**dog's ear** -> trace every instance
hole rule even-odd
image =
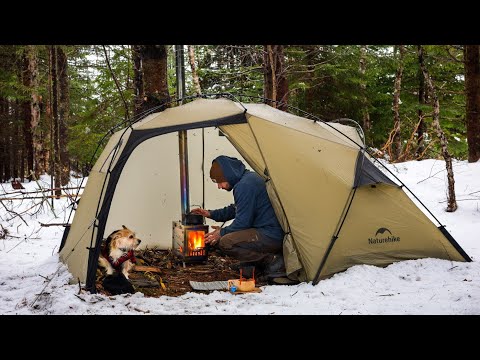
[[[114,235],[120,230],[116,230],[114,231],[107,237],[106,242],[106,243],[108,247],[111,241],[114,237]]]
[[[123,229],[129,231],[133,232],[133,231],[124,225],[122,225]]]
[[[120,230],[116,230],[110,234],[107,239],[106,242],[107,245],[111,243],[112,241],[113,240],[118,238],[122,236],[120,232]]]

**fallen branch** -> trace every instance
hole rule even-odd
[[[32,171],[30,171],[30,173],[32,177],[35,181],[40,189],[42,188],[37,178],[36,177],[35,173]],[[58,217],[55,212],[53,205],[53,201],[52,200],[52,204],[48,203],[48,200],[47,203],[49,205],[52,212],[55,218],[57,218]],[[42,199],[45,200],[48,198],[48,197],[43,194],[45,193],[42,193]]]
[[[1,195],[21,194],[30,194],[44,192],[48,192],[60,190],[62,191],[67,190],[83,189],[86,187],[60,187],[62,188],[57,188],[47,189],[43,188],[39,190],[31,191],[23,191],[21,190],[9,192],[5,192]]]
[[[40,197],[20,197],[4,198],[0,198],[0,201],[9,200],[19,200],[36,199],[41,199],[56,198],[67,197],[71,198],[73,196],[68,194],[67,195],[63,195],[63,194],[61,195],[47,195]],[[82,195],[78,195],[79,197]]]
[[[51,223],[47,224],[39,222],[40,226],[44,227],[55,226],[63,226],[65,227],[70,225],[72,224],[66,223]]]
[[[150,313],[150,312],[149,310],[145,310],[147,311],[134,307],[134,310],[138,312],[146,313]]]
[[[480,199],[478,198],[469,198],[465,199],[457,199],[457,201],[479,201]],[[446,200],[439,201],[439,203],[444,203],[448,201],[448,199]]]
[[[0,201],[0,202],[7,212],[15,214],[15,216],[17,216],[24,222],[27,227],[28,227],[28,225],[26,221],[25,221],[21,215],[14,211],[7,208],[3,202],[1,198]]]
[[[74,294],[75,296],[81,300],[81,301],[86,302],[86,300],[79,296],[80,295]]]
[[[435,173],[422,180],[418,181],[417,184],[421,184],[420,183],[430,179],[434,177],[436,177],[434,176],[445,171],[445,169],[442,169]]]

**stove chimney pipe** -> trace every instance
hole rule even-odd
[[[189,187],[188,164],[188,153],[187,130],[182,130],[178,132],[179,138],[179,150],[181,193],[181,202],[182,224],[186,225],[186,214],[190,211],[189,196]],[[179,104],[180,106],[183,102],[183,98],[185,94],[185,78],[184,55],[184,45],[175,45],[176,73],[176,85],[177,99],[180,99]]]

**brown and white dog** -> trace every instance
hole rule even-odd
[[[136,262],[134,251],[142,241],[137,238],[134,232],[122,224],[123,229],[117,230],[110,234],[103,245],[99,258],[98,263],[100,266],[106,269],[107,275],[112,275],[114,271],[120,272],[121,271],[128,280],[128,274]]]

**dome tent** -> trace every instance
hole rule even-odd
[[[86,288],[95,292],[95,277],[102,239],[123,224],[136,231],[144,247],[172,248],[171,222],[181,218],[179,189],[178,130],[188,130],[190,185],[194,188],[201,184],[213,158],[225,153],[220,141],[234,145],[231,155],[242,158],[252,169],[265,178],[269,195],[286,235],[284,239],[284,257],[289,277],[314,283],[356,264],[383,266],[402,260],[431,257],[456,261],[471,261],[468,256],[443,226],[434,224],[435,218],[424,213],[406,193],[400,180],[387,177],[374,163],[355,128],[337,123],[328,123],[285,112],[261,103],[243,103],[227,98],[210,99],[202,97],[185,104],[152,114],[113,134],[92,169],[71,225],[64,235],[59,258],[66,263],[74,278],[86,283]],[[229,200],[213,186],[205,186],[206,209],[227,205]],[[203,127],[206,131],[208,149],[205,162],[201,159],[198,131]],[[191,203],[198,204],[200,191],[193,189]],[[217,126],[224,136],[218,137]]]

